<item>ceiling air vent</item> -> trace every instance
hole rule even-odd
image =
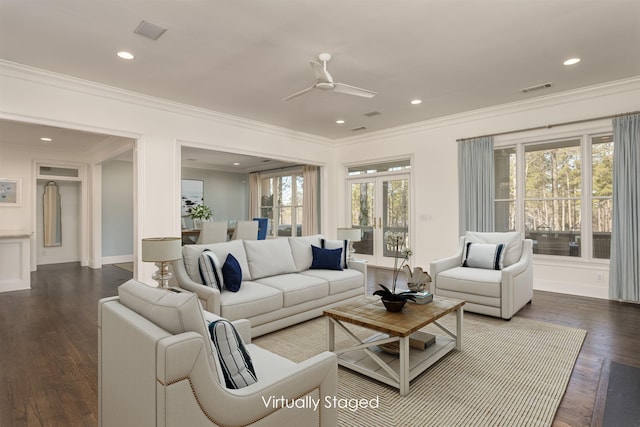
[[[148,38],[152,40],[156,40],[167,30],[157,25],[144,20],[143,19],[134,32],[135,33]]]
[[[534,91],[550,88],[551,87],[551,83],[549,82],[550,83],[546,83],[533,86],[522,89],[521,90],[522,93],[528,93]]]
[[[362,126],[359,127],[351,129],[352,133],[353,132],[359,131],[366,130],[366,127]]]
[[[368,117],[371,117],[382,114],[378,111],[372,111],[364,114],[364,115]]]

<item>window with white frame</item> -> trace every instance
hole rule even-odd
[[[593,259],[609,259],[611,234],[613,141],[611,134],[597,135],[579,135],[552,141],[525,143],[507,147],[497,147],[494,151],[495,185],[495,231],[524,231],[525,237],[533,240],[535,254]]]
[[[302,218],[304,182],[302,171],[288,171],[277,174],[272,174],[261,176],[260,181],[260,208],[261,216],[269,219],[268,236],[300,236],[302,232]]]

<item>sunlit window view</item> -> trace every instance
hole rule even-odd
[[[520,160],[515,147],[499,148],[495,150],[494,158],[495,176],[495,231],[523,230],[526,238],[534,240],[534,254],[574,257],[583,257],[584,247],[591,248],[589,256],[593,258],[608,259],[610,255],[612,200],[612,165],[614,144],[610,135],[579,137],[546,143],[527,144],[523,148]],[[522,168],[523,182],[518,186],[518,167]],[[582,191],[586,181],[590,187],[590,192]],[[522,195],[516,193],[518,188],[522,189]],[[521,221],[517,218],[521,208]],[[584,158],[584,152],[589,153],[588,158]]]
[[[269,219],[269,224],[267,232],[269,236],[302,236],[302,214],[303,202],[304,180],[301,172],[278,176],[273,176],[261,179],[260,190],[260,195],[261,207],[260,205],[261,216]]]

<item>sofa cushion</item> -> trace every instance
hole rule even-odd
[[[503,263],[504,267],[507,267],[517,262],[521,257],[523,240],[522,235],[518,232],[473,232],[467,231],[465,235],[465,242],[484,243],[498,244],[502,243],[507,245]]]
[[[280,238],[265,240],[244,241],[244,244],[252,280],[275,275],[296,272],[296,266],[288,240]]]
[[[240,265],[238,261],[233,255],[234,254],[229,253],[222,268],[222,272],[224,280],[224,284],[225,288],[232,292],[238,292],[240,289],[242,281],[242,271]]]
[[[226,320],[218,320],[209,324],[209,330],[212,342],[216,350],[224,378],[222,380],[228,389],[239,389],[258,382],[251,358],[245,347],[243,340],[230,322]]]
[[[231,292],[224,292],[220,294],[221,306],[221,310],[220,315],[229,320],[248,319],[259,315],[277,310],[283,308],[283,296],[280,290],[252,281],[244,281],[240,291],[235,293]]]
[[[313,257],[312,254],[311,245],[321,247],[321,235],[312,235],[314,236],[290,237],[288,239],[296,267],[296,272],[301,272],[307,270],[311,267]]]
[[[499,270],[503,269],[503,259],[505,251],[507,245],[501,243],[497,244],[466,242],[463,257],[464,258],[463,267],[482,268],[486,269]]]
[[[329,285],[327,281],[321,278],[308,276],[302,274],[295,273],[291,274],[286,274],[259,279],[257,282],[278,290],[283,294],[283,307],[291,307],[309,301],[320,299],[329,295]]]
[[[457,267],[439,273],[436,280],[437,287],[436,294],[439,289],[475,295],[498,298],[501,296],[501,285],[502,271],[478,268]]]
[[[321,247],[327,249],[332,249],[341,248],[342,250],[341,262],[341,266],[344,270],[348,268],[347,261],[349,244],[349,240],[335,240],[321,239]]]
[[[201,278],[199,277],[198,264],[198,259],[202,252],[206,249],[212,250],[220,261],[226,260],[228,254],[232,253],[239,263],[241,267],[243,276],[243,280],[251,280],[250,271],[248,265],[244,246],[242,240],[235,240],[229,242],[201,245],[184,245],[182,248],[182,255],[186,271],[190,278],[197,283],[201,283]]]
[[[334,295],[354,289],[358,288],[362,288],[364,293],[363,282],[363,275],[361,272],[354,269],[341,270],[343,271],[333,270],[308,270],[300,273],[304,275],[321,279],[327,281],[329,284],[329,295]]]
[[[342,248],[330,249],[324,249],[311,245],[312,253],[312,263],[309,269],[343,270],[342,265]]]
[[[205,249],[199,257],[198,262],[198,268],[200,277],[203,285],[215,288],[221,291],[224,289],[224,284],[222,266],[216,255],[208,249]]]

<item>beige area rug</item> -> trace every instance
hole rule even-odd
[[[380,407],[352,410],[341,407],[338,414],[339,426],[405,426],[410,427],[445,426],[550,426],[567,386],[574,365],[587,331],[514,317],[510,322],[465,312],[463,350],[450,353],[411,382],[409,396],[401,397],[396,389],[341,367],[338,374],[338,399],[377,399]],[[326,318],[318,318],[301,324],[254,339],[254,343],[277,354],[299,362],[326,349]],[[339,349],[350,343],[344,334],[336,328]],[[454,329],[455,317],[450,314],[440,322]],[[369,331],[357,327],[357,333],[361,338],[370,335]]]

